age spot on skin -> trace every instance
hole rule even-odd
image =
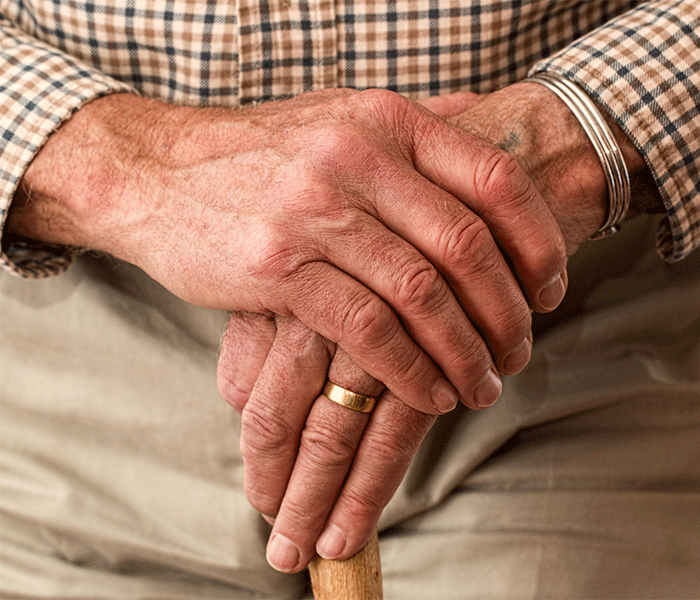
[[[507,138],[499,142],[497,145],[500,149],[506,152],[511,153],[521,145],[522,141],[519,135],[514,130],[508,133]]]

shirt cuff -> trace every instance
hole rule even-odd
[[[4,228],[11,201],[27,167],[52,133],[77,110],[88,102],[104,95],[119,92],[136,93],[130,86],[108,77],[50,46],[34,39],[5,19],[0,18],[0,65],[3,75],[0,84],[0,234],[4,233]],[[0,267],[24,278],[39,278],[62,273],[71,263],[77,249],[26,241],[0,239]]]
[[[529,74],[545,71],[554,72],[577,83],[613,118],[639,150],[650,169],[665,205],[666,213],[657,234],[657,251],[666,261],[673,262],[683,258],[700,244],[700,113],[697,100],[700,93],[700,71],[697,66],[700,55],[700,2],[663,0],[644,4],[585,36],[552,57],[535,65]]]

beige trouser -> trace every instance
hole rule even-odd
[[[675,266],[664,265],[651,250],[654,224],[642,218],[614,239],[589,245],[571,261],[568,299],[553,315],[538,319],[532,364],[519,376],[506,378],[503,397],[492,409],[478,413],[459,410],[439,421],[422,446],[401,488],[383,515],[381,543],[386,598],[700,598],[700,251]],[[66,275],[35,283],[0,274],[1,351],[0,476],[0,598],[215,599],[305,597],[307,577],[278,575],[264,563],[267,526],[247,504],[242,491],[242,464],[238,449],[239,417],[218,396],[215,384],[216,353],[226,314],[191,307],[176,299],[131,266],[109,259],[83,257]]]

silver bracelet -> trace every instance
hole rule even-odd
[[[613,134],[599,110],[593,102],[583,90],[568,79],[549,73],[538,73],[524,81],[539,83],[546,87],[557,95],[575,115],[592,143],[601,162],[606,180],[609,197],[609,205],[607,217],[603,225],[588,239],[599,239],[617,233],[620,228],[620,224],[626,217],[630,204],[631,189],[629,175],[621,150]]]

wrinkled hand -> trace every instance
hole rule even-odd
[[[249,502],[274,526],[268,545],[268,560],[273,567],[286,572],[296,572],[304,568],[317,552],[329,558],[348,558],[365,544],[381,513],[400,483],[416,450],[436,417],[411,408],[389,391],[358,368],[343,351],[294,319],[277,317],[273,320],[257,314],[233,313],[223,340],[218,371],[218,385],[223,396],[242,413],[241,450],[244,460],[244,489]],[[371,415],[348,410],[319,395],[327,376],[345,387],[367,395],[382,396]],[[324,529],[329,530],[324,539],[317,541]]]
[[[330,558],[347,558],[362,546],[399,484],[417,448],[435,418],[409,407],[390,391],[385,392],[372,415],[358,414],[336,405],[319,395],[326,378],[361,394],[378,396],[384,387],[364,373],[337,346],[291,319],[268,319],[255,315],[233,314],[221,347],[218,383],[223,396],[242,414],[241,448],[245,461],[245,488],[248,499],[274,526],[268,549],[268,559],[275,568],[292,573],[303,568],[317,551]],[[512,230],[528,222],[521,214],[533,210],[532,219],[541,207],[521,168],[494,145],[489,143],[489,155],[506,161],[510,167],[500,172],[493,185],[505,188],[519,181],[525,193],[511,199],[510,220],[482,205],[483,219],[502,233],[498,243],[515,254],[521,251],[509,242],[519,234]],[[443,116],[455,115],[483,100],[475,95],[460,94],[426,100],[426,105]],[[501,312],[497,286],[487,305],[468,303],[468,313],[477,324],[497,319],[483,315]],[[528,335],[519,351],[498,366],[501,373],[516,373],[529,361],[531,339]],[[467,289],[482,276],[481,267],[493,268],[492,264],[475,263],[476,269],[463,271],[463,278],[449,282],[459,289]],[[534,304],[539,311],[555,307],[563,296],[565,282],[555,280],[555,293]],[[550,242],[555,250],[560,239],[556,234],[549,239],[529,238],[534,244]],[[523,256],[514,256],[513,264],[524,264]]]
[[[232,315],[222,346],[218,375],[219,389],[226,400],[242,413],[241,447],[245,460],[245,487],[250,503],[275,523],[268,548],[269,562],[282,571],[295,572],[304,567],[316,552],[329,558],[347,558],[356,552],[364,543],[400,482],[416,450],[435,418],[410,408],[387,390],[371,416],[351,412],[318,395],[326,377],[361,394],[376,395],[382,387],[359,369],[342,350],[292,319],[273,319],[239,313]],[[605,183],[599,163],[573,116],[546,91],[533,84],[522,84],[481,98],[477,105],[471,95],[459,100],[470,108],[452,121],[489,139],[518,158],[537,185],[564,232],[569,255],[601,225],[605,210]],[[635,184],[642,183],[643,160],[620,138]],[[428,106],[449,116],[458,96],[429,99]],[[502,235],[509,235],[501,223],[493,223]],[[530,349],[517,367],[524,367]]]
[[[83,107],[51,137],[25,175],[22,190],[32,200],[15,206],[11,226],[48,224],[55,236],[36,234],[42,240],[98,248],[137,265],[183,299],[201,306],[294,317],[344,349],[355,363],[415,409],[435,414],[451,410],[459,399],[472,407],[490,405],[501,391],[497,371],[510,372],[521,364],[530,329],[529,303],[537,309],[552,307],[551,289],[560,296],[566,254],[559,229],[541,197],[513,159],[475,134],[456,128],[419,105],[390,92],[329,90],[239,111],[180,107],[123,94],[104,97]],[[503,243],[520,284],[499,249],[485,221],[510,231]],[[66,204],[71,210],[58,215],[31,213],[47,197],[49,210]]]

